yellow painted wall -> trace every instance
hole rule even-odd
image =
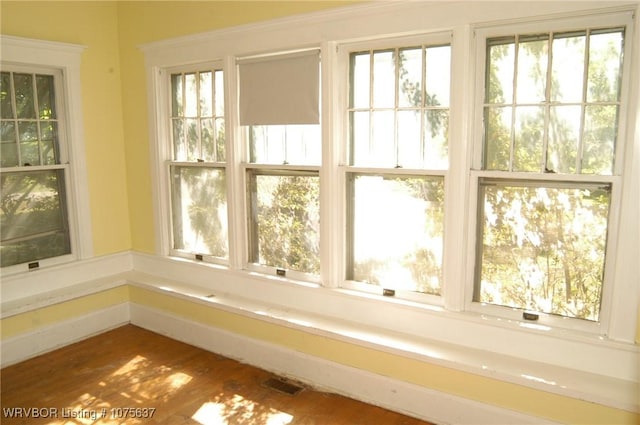
[[[131,249],[131,238],[128,202],[126,194],[127,186],[126,166],[123,129],[119,47],[118,43],[117,4],[113,2],[64,2],[0,1],[1,34],[86,45],[86,50],[82,53],[81,70],[82,109],[83,114],[87,172],[95,255],[102,255]]]
[[[85,142],[95,254],[100,255],[131,249],[153,254],[155,245],[149,157],[146,81],[143,56],[137,46],[153,41],[342,5],[346,2],[304,1],[265,2],[229,1],[192,2],[174,1],[111,2],[1,1],[1,34],[82,44],[87,46],[81,65]],[[132,300],[251,337],[257,338],[341,363],[494,404],[571,423],[637,423],[640,418],[624,412],[439,367],[241,317],[222,312],[202,311],[187,303],[176,303],[159,296],[153,297],[139,291],[132,291]],[[37,311],[15,319],[2,321],[3,330],[14,325],[16,333],[25,332],[41,323],[77,315],[72,305],[61,305],[41,316]],[[92,299],[92,308],[100,308],[100,302]],[[637,340],[640,341],[640,315],[639,311]]]

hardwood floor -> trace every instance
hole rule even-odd
[[[330,424],[335,425],[376,424],[419,425],[425,422],[340,396],[306,389],[293,396],[263,385],[273,374],[156,334],[130,324],[27,361],[2,369],[0,398],[2,409],[1,424],[176,424],[311,425]]]

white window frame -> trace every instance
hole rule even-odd
[[[38,261],[38,269],[55,265],[93,257],[93,244],[85,154],[80,73],[81,55],[86,47],[81,45],[32,39],[2,35],[0,39],[2,52],[2,64],[15,67],[23,67],[31,73],[38,69],[59,71],[59,81],[55,83],[57,107],[60,120],[59,124],[60,140],[60,167],[65,170],[66,199],[71,247],[71,254]],[[2,268],[2,275],[6,276],[25,272],[29,270],[27,263]]]
[[[627,118],[631,109],[629,103],[633,33],[633,19],[630,13],[612,13],[593,16],[546,20],[533,23],[522,23],[475,28],[476,87],[474,125],[474,146],[469,188],[470,201],[468,226],[469,236],[467,271],[468,278],[465,301],[467,311],[498,318],[516,321],[535,329],[565,328],[599,334],[608,334],[612,315],[617,314],[612,310],[613,294],[615,289],[616,261],[618,249],[624,249],[625,241],[624,230],[619,228],[622,198],[622,187],[631,183],[630,172],[624,173],[626,154],[630,152],[633,135],[628,134]],[[612,175],[576,174],[555,174],[532,172],[482,170],[483,136],[483,119],[485,98],[486,40],[493,37],[552,32],[564,32],[589,28],[613,28],[625,26],[625,30],[619,119]],[[556,182],[569,181],[578,184],[582,182],[597,182],[611,185],[610,203],[604,274],[599,321],[590,321],[537,312],[537,320],[529,322],[523,319],[523,309],[473,302],[476,267],[476,239],[479,235],[477,227],[478,189],[481,178],[502,178],[506,184],[527,181],[539,183],[543,186],[553,186]]]
[[[225,162],[192,162],[176,160],[173,154],[174,149],[173,140],[171,101],[172,97],[171,86],[171,74],[182,73],[200,72],[208,70],[222,71],[226,82],[227,74],[222,61],[218,60],[163,69],[159,71],[160,84],[166,89],[162,96],[165,101],[158,104],[158,112],[162,117],[160,121],[162,141],[158,146],[158,153],[162,156],[164,164],[162,175],[162,179],[167,182],[165,205],[169,227],[166,234],[167,242],[166,251],[167,255],[225,266],[229,264],[228,258],[224,258],[176,249],[174,247],[174,230],[172,213],[173,209],[172,198],[171,167],[202,167],[212,169],[219,169],[223,171],[227,179],[230,171],[228,165],[228,156],[225,156]],[[225,103],[225,148],[227,152],[230,145],[227,136],[229,127],[226,121],[227,109],[227,85],[225,81],[223,97]],[[227,184],[227,210],[229,213],[229,184]],[[228,240],[228,253],[230,256],[230,240]]]
[[[301,175],[309,177],[318,176],[320,184],[320,192],[322,193],[323,182],[321,177],[324,163],[325,129],[323,125],[323,112],[321,109],[318,125],[320,129],[321,153],[318,164],[283,164],[255,162],[251,162],[251,154],[249,144],[249,125],[243,126],[238,125],[236,133],[236,153],[240,159],[240,176],[237,170],[231,170],[236,176],[236,180],[242,183],[242,211],[244,219],[242,226],[243,240],[238,242],[238,246],[242,246],[242,268],[250,272],[306,285],[316,286],[321,285],[322,266],[323,224],[320,225],[319,235],[320,243],[320,270],[318,274],[314,274],[290,269],[285,270],[274,266],[259,264],[251,261],[251,250],[258,247],[253,245],[251,228],[254,224],[252,218],[252,207],[249,201],[249,174],[261,175],[275,175],[290,176]],[[325,70],[323,63],[324,51],[319,45],[301,47],[297,49],[286,49],[269,51],[251,55],[239,55],[232,58],[235,64],[233,70],[236,84],[229,89],[236,94],[236,101],[239,105],[239,68],[242,61],[254,58],[272,57],[276,59],[290,55],[301,54],[308,54],[315,51],[319,52],[320,79],[319,84],[320,91],[319,95],[320,109],[323,105],[322,94],[322,80]],[[239,108],[234,107],[233,112],[238,123],[240,122],[239,113]],[[323,204],[322,195],[320,195],[320,216],[322,216]]]
[[[341,43],[337,45],[337,65],[334,72],[338,71],[338,76],[342,81],[342,95],[339,100],[339,108],[343,123],[339,140],[340,163],[339,172],[341,186],[340,190],[349,193],[348,186],[349,175],[357,175],[368,176],[383,175],[425,178],[433,177],[442,179],[445,190],[445,197],[444,204],[446,217],[447,194],[446,189],[451,160],[448,168],[442,169],[414,168],[399,168],[350,165],[349,150],[350,152],[349,121],[348,112],[350,107],[349,103],[350,83],[350,54],[354,52],[371,51],[418,46],[438,46],[449,45],[451,49],[451,69],[453,69],[454,53],[452,31],[428,33],[399,37],[376,38],[362,41]],[[440,306],[444,304],[445,268],[444,252],[447,243],[446,230],[443,235],[443,261],[441,265],[441,295],[434,295],[385,287],[347,279],[349,263],[347,259],[350,254],[348,230],[351,226],[352,217],[348,216],[348,202],[344,196],[345,202],[342,208],[345,232],[340,236],[344,239],[339,283],[340,287],[365,293],[378,295],[382,294],[384,289],[392,289],[394,298]],[[447,106],[451,117],[452,107],[451,103]],[[450,98],[452,103],[452,84],[450,84]],[[448,149],[451,143],[451,134],[449,134],[449,142]]]
[[[586,355],[578,369],[610,376],[630,376],[628,363],[617,361],[611,366],[602,361],[605,352],[618,359],[625,359],[636,336],[639,288],[637,287],[638,207],[640,192],[631,184],[622,184],[620,225],[635,231],[619,233],[615,266],[615,285],[609,325],[599,333],[576,332],[572,329],[543,326],[536,328],[523,321],[469,311],[468,307],[473,281],[476,191],[471,173],[478,132],[474,129],[475,95],[478,90],[475,35],[478,30],[499,24],[534,25],[542,19],[562,19],[578,16],[598,17],[606,10],[633,15],[638,8],[631,5],[606,8],[596,4],[551,2],[532,3],[525,9],[514,3],[424,4],[411,2],[350,7],[332,12],[291,17],[155,42],[141,46],[146,61],[149,103],[149,125],[157,262],[172,265],[163,271],[172,276],[173,265],[189,272],[189,282],[255,302],[262,306],[276,305],[337,321],[347,319],[366,327],[416,336],[426,341],[432,339],[565,367],[576,366],[568,359],[578,344]],[[310,48],[321,45],[323,162],[321,170],[321,285],[306,284],[246,270],[245,178],[243,172],[230,172],[228,177],[230,216],[230,259],[228,268],[219,268],[184,260],[168,258],[169,224],[166,207],[167,182],[162,173],[164,156],[160,155],[163,117],[158,108],[166,102],[160,76],[165,68],[216,60],[223,60],[227,87],[227,157],[229,170],[243,169],[246,156],[239,135],[235,67],[237,58],[261,53]],[[413,302],[340,288],[344,276],[345,187],[344,174],[344,112],[347,72],[337,50],[343,44],[386,37],[390,39],[442,31],[452,32],[452,81],[450,115],[451,124],[445,206],[446,211],[442,306]],[[628,182],[640,174],[640,116],[630,115],[626,127],[633,140],[624,159]],[[629,112],[639,111],[640,82],[631,81]],[[632,72],[640,70],[640,38],[634,30]]]

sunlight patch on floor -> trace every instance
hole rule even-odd
[[[293,419],[292,415],[262,405],[236,394],[231,399],[223,399],[219,402],[207,402],[203,404],[191,418],[202,425],[222,425],[239,424],[282,425],[288,425]]]

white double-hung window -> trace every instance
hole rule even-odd
[[[1,262],[3,274],[10,274],[90,256],[92,251],[82,134],[82,116],[80,108],[80,57],[83,47],[69,44],[2,36],[3,55],[0,71],[0,169],[1,185],[0,204]]]
[[[59,90],[60,73],[55,71],[4,68],[0,76],[1,116],[2,217],[2,267],[71,254],[71,245],[67,212],[65,167],[61,159],[60,129],[60,122],[56,94]]]
[[[348,62],[348,76],[346,174],[346,286],[367,291],[372,291],[411,297],[415,294],[441,295],[442,285],[445,179],[449,164],[448,151],[451,55],[450,34],[342,45],[343,61]]]
[[[229,256],[228,239],[225,126],[224,81],[222,67],[213,65],[189,70],[171,70],[170,75],[170,90],[171,108],[170,112],[171,158],[168,165],[171,188],[172,254],[221,263],[227,262]]]
[[[320,272],[320,179],[319,172],[322,160],[322,146],[320,126],[319,87],[320,53],[318,49],[313,49],[256,57],[238,58],[239,122],[244,143],[244,179],[246,186],[247,240],[247,268],[254,270],[304,280],[318,281]]]
[[[514,27],[487,28],[477,31],[478,67],[484,70],[484,79],[478,83],[479,109],[477,118],[479,141],[472,175],[477,186],[476,250],[473,301],[491,308],[498,306],[517,315],[527,310],[529,319],[561,317],[599,322],[607,310],[611,287],[621,188],[624,177],[623,160],[626,143],[624,129],[626,90],[629,79],[625,41],[630,31],[629,15],[608,15],[597,17]]]

